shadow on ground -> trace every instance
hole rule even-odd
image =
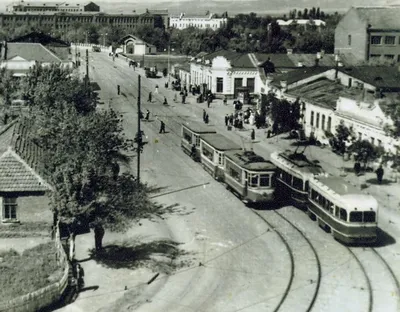
[[[366,182],[371,184],[378,185],[389,185],[393,182],[387,179],[383,179],[381,184],[379,184],[377,178],[373,178],[366,180]]]
[[[123,268],[132,269],[143,268],[147,268],[159,273],[170,274],[179,269],[184,267],[188,267],[193,263],[192,254],[179,248],[180,243],[170,240],[159,240],[148,242],[139,242],[140,238],[133,241],[125,241],[120,243],[110,244],[105,246],[102,251],[96,252],[93,248],[90,252],[91,257],[98,263],[110,268],[116,269]]]

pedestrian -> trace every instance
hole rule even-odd
[[[158,94],[158,88],[159,88],[157,84],[155,87],[155,94]]]
[[[211,98],[208,94],[207,99],[207,107],[210,108]]]
[[[227,96],[225,95],[223,99],[223,104],[226,105],[227,105]]]
[[[159,133],[165,133],[165,123],[162,121],[161,121]]]
[[[186,95],[184,93],[182,96],[182,104],[185,104]]]
[[[229,117],[229,123],[232,127],[233,126],[234,120],[233,112]]]
[[[382,184],[382,180],[384,173],[384,168],[383,170],[382,165],[380,165],[378,169],[376,171],[377,178],[378,182],[378,184]]]
[[[196,146],[194,143],[191,147],[191,150],[190,157],[195,157],[196,153]]]
[[[210,115],[206,114],[204,120],[204,121],[207,125],[209,122],[209,116]]]
[[[267,134],[267,138],[270,138],[271,137],[271,133],[272,133],[271,129],[268,129]]]
[[[204,108],[203,111],[203,120],[205,123],[206,112]]]
[[[148,102],[150,102],[151,104],[152,100],[152,92],[150,91],[148,95]]]
[[[177,95],[175,92],[173,100],[175,102],[177,102]]]
[[[120,95],[120,85],[117,85],[117,94]]]
[[[164,105],[168,105],[168,103],[166,97],[164,97],[164,102],[163,103]]]
[[[251,134],[251,140],[255,141],[253,140],[255,140],[255,131],[256,130],[252,129]]]
[[[150,112],[147,108],[145,119],[147,121],[149,121]]]
[[[100,251],[102,248],[102,240],[104,236],[105,232],[104,228],[100,225],[96,225],[94,229],[95,239],[95,247],[96,251]]]
[[[168,88],[168,82],[165,82],[165,88]]]
[[[226,114],[225,117],[225,125],[228,126],[229,118],[228,114]]]
[[[356,175],[358,176],[360,174],[361,170],[361,165],[359,161],[356,161],[354,165],[354,170]]]

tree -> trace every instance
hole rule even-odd
[[[301,105],[299,99],[292,103],[284,99],[278,99],[274,93],[270,92],[267,95],[267,112],[270,116],[276,126],[283,132],[298,129],[300,125],[299,124]]]
[[[336,132],[331,142],[332,148],[333,151],[338,152],[338,153],[343,155],[346,151],[346,141],[348,145],[353,140],[354,136],[353,129],[346,127],[346,126],[342,120],[339,125],[336,126]]]
[[[365,169],[366,171],[367,163],[380,157],[382,150],[375,147],[370,141],[364,140],[358,140],[352,144],[349,148],[349,151],[355,153],[355,161],[363,163],[364,171]]]
[[[390,122],[384,126],[385,132],[390,136],[394,138],[396,138],[400,137],[400,93],[397,93],[385,101],[385,105],[381,105],[385,115],[390,119]]]
[[[320,7],[318,7],[316,11],[315,18],[316,19],[320,19],[321,17]]]

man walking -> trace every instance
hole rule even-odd
[[[225,117],[225,125],[228,126],[229,118],[228,114],[226,114]]]
[[[205,109],[203,109],[203,120],[205,123],[205,118],[207,114],[206,113]]]
[[[146,101],[151,103],[152,101],[152,93],[150,90],[148,97],[148,101]]]
[[[159,88],[157,84],[155,87],[155,94],[158,94],[158,88]]]
[[[209,122],[209,115],[206,113],[204,120],[204,121],[207,125]]]
[[[150,112],[147,108],[145,119],[147,121],[149,121]]]
[[[383,170],[382,165],[380,165],[378,169],[376,171],[377,178],[378,182],[378,184],[382,184],[382,180],[384,173],[384,168]]]
[[[159,133],[165,133],[165,123],[162,121],[161,121]]]
[[[117,85],[117,94],[120,95],[120,85]]]
[[[255,138],[255,131],[256,130],[252,129],[251,136],[251,140],[253,140],[254,142]]]

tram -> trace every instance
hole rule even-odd
[[[308,160],[306,156],[302,153],[285,151],[281,153],[276,152],[271,154],[270,158],[272,163],[277,166],[276,179],[277,184],[276,195],[276,201],[289,201],[298,208],[306,210],[307,208],[309,184],[309,179],[317,175],[325,174],[321,166],[312,161]]]
[[[220,134],[202,134],[200,137],[200,152],[201,162],[205,170],[213,176],[216,180],[220,181],[224,181],[224,174],[225,156],[225,152],[234,150],[238,151],[242,149],[242,147]]]
[[[247,151],[241,150],[239,151],[227,151],[225,154],[225,164],[224,168],[225,178],[224,180],[228,189],[237,194],[240,199],[246,204],[270,202],[274,200],[275,176],[276,166],[271,162],[256,154],[252,151]]]
[[[192,148],[194,144],[196,150],[195,155],[191,155],[196,162],[201,160],[200,153],[199,148],[200,150],[200,135],[207,134],[216,133],[214,128],[199,122],[195,121],[188,121],[182,124],[181,133],[181,147],[184,152],[189,155],[193,154],[192,153]]]
[[[309,180],[309,188],[308,213],[311,219],[317,220],[319,225],[327,231],[332,233],[333,237],[339,241],[349,244],[356,243],[374,243],[377,239],[377,232],[378,202],[373,196],[361,193],[359,189],[347,183],[342,178],[331,176],[315,177]]]

